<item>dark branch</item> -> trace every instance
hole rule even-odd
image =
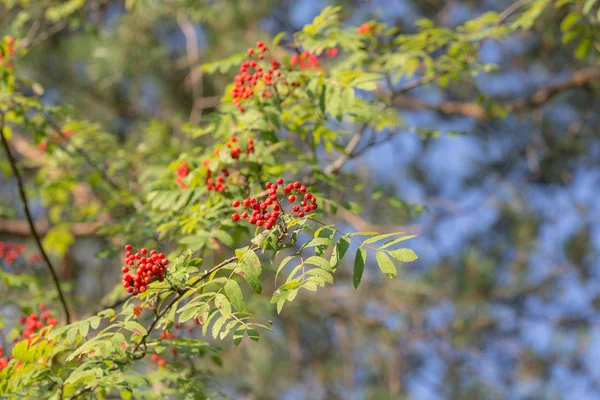
[[[5,122],[3,113],[0,113],[0,135],[4,149],[11,167],[13,173],[17,181],[22,206],[28,222],[31,233],[50,273],[54,284],[58,293],[60,301],[64,310],[67,325],[70,323],[70,315],[66,301],[62,291],[60,285],[55,269],[52,264],[44,249],[39,235],[37,231],[28,205],[28,201],[25,193],[23,180],[19,172],[12,154],[7,140],[4,133],[4,126]]]

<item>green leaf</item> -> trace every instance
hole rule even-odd
[[[262,286],[259,278],[253,274],[248,272],[247,271],[247,270],[241,267],[238,267],[234,272],[243,277],[255,293],[260,294],[262,293]]]
[[[219,332],[223,326],[224,324],[228,319],[228,315],[223,315],[213,324],[212,331],[212,335],[214,339],[216,339]]]
[[[287,33],[285,32],[280,32],[273,38],[272,45],[274,47],[278,46],[281,41],[282,40],[284,39]]]
[[[215,306],[218,308],[222,315],[227,316],[231,315],[231,304],[225,295],[218,293],[215,297]]]
[[[569,30],[581,19],[581,15],[578,13],[570,13],[563,19],[560,26],[561,30],[563,33]]]
[[[332,270],[332,268],[328,260],[325,259],[317,256],[311,256],[304,261],[304,264],[311,264],[330,271]]]
[[[78,326],[72,326],[67,332],[67,340],[70,344],[74,344],[75,342],[78,331]]]
[[[256,342],[259,340],[260,336],[257,330],[253,328],[248,328],[247,331],[248,337],[252,340]]]
[[[241,260],[242,266],[244,270],[256,276],[260,276],[262,272],[262,269],[260,260],[254,251],[247,251]]]
[[[594,5],[597,1],[598,0],[587,0],[584,5],[583,10],[583,14],[587,15],[588,14],[589,14]]]
[[[99,316],[93,316],[89,318],[89,324],[92,329],[97,329],[101,320]]]
[[[377,235],[365,240],[361,245],[362,246],[363,246],[382,240],[390,237],[395,236],[402,234],[402,232],[393,232],[395,233],[390,233]]]
[[[387,254],[381,251],[376,251],[376,257],[377,263],[382,272],[387,276],[392,278],[396,277],[396,269],[392,261]]]
[[[244,309],[243,295],[241,290],[237,282],[233,280],[228,280],[224,287],[225,292],[234,308],[239,311],[243,311]]]
[[[327,89],[325,85],[323,83],[319,99],[319,107],[322,113],[325,114],[326,110],[326,95]]]
[[[366,260],[366,256],[367,254],[365,248],[359,247],[356,252],[354,263],[354,267],[352,279],[354,288],[358,288],[362,278],[363,273]]]
[[[241,326],[235,330],[233,335],[234,345],[237,346],[240,344],[243,338],[245,331],[245,327]]]
[[[136,321],[131,320],[127,322],[126,322],[124,326],[125,329],[135,334],[142,335],[147,335],[147,331],[145,327],[144,327]]]
[[[90,325],[88,321],[82,321],[79,325],[79,331],[81,335],[81,336],[86,337],[88,334]]]
[[[116,332],[112,337],[111,339],[113,346],[117,351],[120,355],[124,355],[125,353],[127,343],[125,338],[123,334],[119,332]],[[125,346],[125,348],[122,347]]]
[[[592,45],[592,41],[589,37],[585,37],[580,41],[575,50],[575,55],[578,59],[582,60],[586,58]]]
[[[291,255],[284,258],[280,264],[276,272],[275,281],[276,282],[278,275],[281,271],[287,264],[289,261],[293,259],[296,255],[294,254],[295,255]]]
[[[350,245],[349,241],[348,236],[343,236],[345,237],[340,238],[336,245],[329,262],[333,269],[335,271],[339,263],[345,255]]]
[[[334,280],[333,281],[333,276],[328,272],[322,269],[314,268],[315,269],[311,269],[305,273],[308,274],[313,275],[321,278],[326,282],[330,284],[333,284]]]
[[[418,259],[418,257],[416,253],[412,250],[408,248],[402,248],[400,249],[388,251],[388,254],[398,260],[404,262],[412,262]]]
[[[213,236],[227,246],[231,247],[234,243],[233,237],[228,233],[225,231],[221,230],[217,230],[213,232]]]
[[[392,246],[403,241],[411,239],[416,237],[416,235],[407,235],[409,236],[404,236],[387,242],[379,248],[381,250]]]

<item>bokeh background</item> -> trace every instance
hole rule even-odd
[[[262,334],[262,340],[226,353],[222,367],[213,368],[200,378],[236,399],[600,399],[600,128],[600,100],[597,82],[562,93],[544,105],[499,119],[478,118],[398,107],[409,126],[461,134],[424,138],[412,132],[403,133],[346,165],[368,184],[350,195],[363,206],[362,219],[337,221],[360,230],[398,231],[420,235],[409,243],[421,259],[404,267],[396,281],[383,278],[373,263],[367,266],[362,286],[355,291],[350,283],[351,265],[331,288],[302,295],[274,320],[274,332]],[[410,33],[417,19],[424,16],[450,28],[485,12],[503,10],[514,2],[497,0],[400,0],[354,1],[298,0],[148,1],[142,12],[126,13],[123,1],[94,1],[85,10],[80,29],[64,29],[33,48],[20,68],[46,88],[44,99],[49,103],[71,104],[80,117],[95,121],[122,138],[149,129],[166,129],[151,121],[156,117],[173,125],[187,121],[194,97],[201,97],[195,118],[210,113],[232,76],[191,74],[189,66],[224,58],[279,32],[296,32],[329,4],[342,4],[348,26],[376,18]],[[575,60],[572,47],[561,45],[558,23],[563,16],[558,11],[545,14],[532,33],[515,35],[501,42],[486,40],[481,50],[480,61],[499,64],[499,70],[474,77],[472,84],[446,88],[427,86],[410,91],[410,97],[434,104],[453,99],[473,99],[480,93],[507,101],[526,97],[541,87],[561,81],[586,64]],[[83,229],[60,262],[62,273],[74,279],[81,314],[94,305],[119,282],[113,262],[94,255],[108,244]],[[0,194],[0,239],[28,242],[26,226],[21,224],[15,183],[2,175]],[[379,194],[395,194],[407,207],[391,207]],[[32,199],[37,220],[43,220],[48,212],[38,199]],[[11,15],[4,12],[1,24],[8,27]],[[267,299],[255,307],[270,307]]]

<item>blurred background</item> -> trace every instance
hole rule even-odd
[[[233,399],[600,399],[600,129],[600,100],[597,81],[559,94],[541,106],[527,108],[499,119],[399,106],[399,112],[411,126],[461,134],[424,138],[408,131],[345,166],[368,183],[352,197],[364,207],[361,219],[342,219],[338,222],[360,230],[398,231],[420,235],[409,243],[421,259],[404,267],[396,281],[383,278],[374,264],[367,266],[361,287],[355,291],[350,282],[351,266],[347,266],[332,288],[304,293],[274,320],[274,333],[263,333],[260,343],[247,343],[226,354],[221,368],[212,368],[206,379]],[[374,18],[411,33],[418,18],[427,17],[448,28],[491,10],[502,11],[514,2],[501,0],[406,0],[350,1],[303,0],[144,1],[143,12],[126,13],[123,1],[91,1],[81,12],[81,28],[56,26],[56,34],[34,45],[21,67],[25,74],[45,87],[44,99],[49,103],[71,104],[79,117],[97,122],[121,138],[199,118],[213,110],[231,76],[203,76],[195,66],[242,52],[257,40],[267,40],[279,32],[296,32],[329,4],[342,4],[347,25],[355,25]],[[487,40],[481,49],[480,61],[499,64],[499,70],[474,77],[471,85],[417,88],[406,96],[436,105],[455,99],[473,99],[481,93],[505,102],[525,98],[539,89],[560,82],[587,65],[574,59],[572,47],[561,45],[558,24],[563,15],[558,11],[544,14],[534,33],[515,35],[501,42]],[[62,275],[75,279],[74,294],[80,298],[80,310],[90,309],[118,282],[118,274],[106,274],[113,262],[93,255],[107,245],[82,223],[60,262]],[[0,239],[28,243],[27,227],[19,211],[15,183],[2,175],[0,183]],[[32,199],[36,217],[43,222],[49,212],[39,199]],[[406,204],[396,208],[380,199],[382,194],[394,194]],[[4,12],[0,24],[5,32],[13,14]],[[157,126],[153,118],[161,119],[166,126]],[[265,299],[255,307],[270,307]]]

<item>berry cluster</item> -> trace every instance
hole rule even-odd
[[[241,145],[238,142],[237,138],[233,135],[225,145],[230,150],[230,154],[233,159],[238,160],[242,151]],[[254,142],[252,138],[248,138],[247,142],[247,146],[244,152],[247,155],[254,152]]]
[[[8,360],[4,357],[3,356],[4,351],[2,345],[0,345],[0,371],[5,368],[8,364]]]
[[[240,73],[234,77],[235,86],[230,93],[233,98],[233,104],[237,107],[240,112],[244,112],[242,105],[242,101],[250,98],[257,92],[256,87],[260,81],[265,86],[260,93],[265,100],[272,96],[272,92],[268,87],[272,87],[281,76],[280,63],[272,59],[268,65],[264,62],[260,62],[265,59],[265,55],[268,51],[267,47],[261,40],[256,43],[257,49],[252,48],[248,48],[247,52],[250,59],[244,60],[240,66]],[[259,61],[252,59],[255,55]],[[268,68],[267,72],[263,71]]]
[[[216,191],[222,194],[226,189],[226,184],[225,180],[229,177],[229,172],[227,168],[221,168],[221,170],[216,172],[214,176],[212,170],[207,170],[206,174],[205,179],[206,186],[208,191]]]
[[[290,66],[295,66],[297,65],[300,70],[303,70],[311,68],[315,68],[320,69],[319,66],[320,61],[316,55],[305,50],[295,54],[290,58]],[[325,51],[325,55],[329,58],[337,57],[338,52],[338,48],[330,48]]]
[[[374,25],[371,23],[364,23],[357,28],[357,33],[360,34],[366,34],[371,33],[374,28]]]
[[[147,290],[147,285],[155,279],[161,282],[165,279],[166,266],[170,263],[163,253],[158,253],[154,249],[149,252],[146,248],[141,248],[137,253],[132,253],[132,245],[128,244],[125,247],[125,264],[121,269],[123,274],[122,281],[123,286],[129,293],[138,294]],[[135,272],[131,271],[132,267],[136,268]]]
[[[49,139],[50,139],[50,142],[55,143],[59,143],[64,140],[69,138],[73,135],[73,131],[70,129],[63,129],[60,133],[54,132]],[[43,151],[46,151],[48,146],[49,140],[45,139],[38,144],[38,148]]]
[[[215,191],[221,193],[226,192],[227,179],[230,175],[229,169],[223,166],[220,170],[214,171],[207,169],[204,180],[208,191]],[[254,141],[252,138],[248,138],[245,145],[234,136],[233,136],[226,142],[225,146],[229,154],[234,160],[239,161],[242,154],[249,155],[254,152]],[[212,160],[219,159],[221,153],[221,149],[217,148],[214,153],[211,159],[204,160],[201,164],[208,168]]]
[[[199,317],[194,320],[196,324],[185,324],[175,323],[173,326],[173,330],[164,330],[161,332],[160,339],[163,340],[174,340],[179,334],[180,336],[184,335],[184,330],[188,333],[192,332],[196,326],[201,324]],[[166,365],[167,361],[158,354],[153,354],[151,357],[152,361],[156,362],[160,367]],[[170,350],[175,357],[177,354],[177,348],[173,346]],[[177,331],[177,336],[176,334],[174,331]]]
[[[8,69],[12,69],[13,65],[12,61],[10,61],[9,57],[14,54],[14,45],[15,41],[14,37],[10,36],[6,36],[4,40],[5,46],[5,52],[4,49],[0,53],[0,64],[5,62],[6,60],[6,68]]]
[[[40,304],[38,307],[40,314],[35,313],[31,313],[29,316],[20,318],[20,324],[25,326],[25,328],[22,332],[23,339],[30,340],[34,334],[42,331],[57,324],[58,320],[52,316],[51,312],[47,310],[44,304]]]
[[[160,357],[158,354],[153,354],[151,357],[152,361],[156,362],[159,365],[157,366],[163,367],[165,364],[166,366],[166,360],[161,358]]]
[[[176,178],[176,182],[184,191],[187,187],[187,186],[183,181],[184,178],[188,176],[190,171],[188,166],[188,162],[187,161],[183,161],[177,168],[176,173],[177,177]]]
[[[234,207],[243,207],[246,209],[241,214],[235,213],[232,215],[232,219],[237,222],[241,219],[248,219],[250,224],[260,226],[264,226],[266,230],[270,230],[276,225],[278,220],[284,213],[282,203],[286,195],[289,203],[294,204],[290,213],[292,216],[303,217],[307,213],[317,209],[316,197],[307,191],[307,188],[298,181],[284,186],[284,182],[283,178],[278,178],[276,183],[266,182],[267,193],[264,200],[258,200],[254,197],[241,200],[235,200],[232,205]],[[277,192],[281,186],[284,196],[279,198]]]
[[[24,245],[11,242],[0,242],[0,260],[4,258],[4,260],[7,265],[11,265],[14,261],[24,250]]]

